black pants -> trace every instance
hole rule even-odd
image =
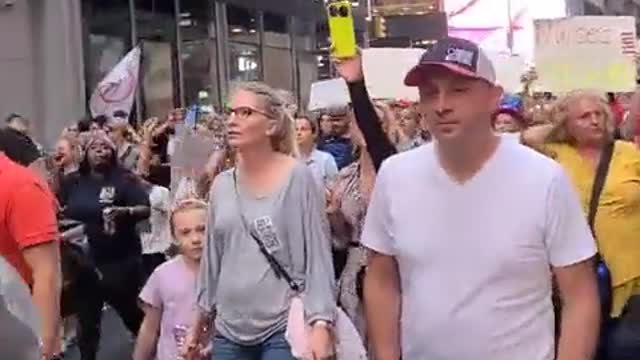
[[[141,268],[140,257],[126,259],[113,263],[97,265],[102,277],[98,279],[92,276],[86,276],[79,282],[78,295],[81,299],[78,303],[78,318],[79,322],[78,345],[82,360],[95,360],[99,345],[102,310],[105,301],[114,308],[130,332],[136,336],[143,319],[143,314],[138,305],[137,300],[140,287]]]

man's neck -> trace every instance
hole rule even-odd
[[[441,165],[450,177],[460,183],[465,183],[478,173],[489,159],[493,156],[501,140],[500,137],[492,132],[484,134],[471,136],[467,139],[460,139],[454,142],[438,141],[436,143],[437,156]]]
[[[312,143],[310,144],[299,144],[299,151],[302,159],[308,159],[313,151],[315,147],[316,146]]]

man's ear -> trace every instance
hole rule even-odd
[[[498,109],[500,105],[500,102],[504,93],[504,90],[502,86],[494,85],[492,85],[491,90],[491,101],[492,105],[495,105],[495,109]]]

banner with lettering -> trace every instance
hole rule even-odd
[[[625,92],[634,91],[636,86],[636,65],[635,60],[637,48],[634,18],[629,16],[584,16],[560,19],[535,21],[535,63],[538,79],[534,87],[536,90],[562,93],[577,89],[588,89],[606,92]]]

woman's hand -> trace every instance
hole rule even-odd
[[[327,214],[332,215],[337,214],[340,210],[341,206],[341,202],[339,196],[329,189],[326,189],[326,202],[327,200],[326,209]]]
[[[198,341],[198,338],[194,332],[190,331],[186,338],[182,348],[180,350],[180,355],[186,359],[184,360],[195,360],[199,359],[200,351],[200,345]]]
[[[316,322],[311,329],[310,340],[310,346],[311,358],[308,360],[320,360],[335,359],[335,344],[333,332],[329,325],[323,322]]]
[[[116,219],[127,215],[130,214],[130,208],[126,207],[109,207],[107,212],[105,215],[105,220],[110,221],[115,221]]]
[[[357,55],[351,58],[339,59],[333,59],[336,69],[339,75],[348,83],[355,83],[364,80],[364,76],[362,60],[360,53],[357,54]]]

